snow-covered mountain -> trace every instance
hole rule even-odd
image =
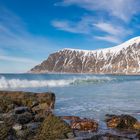
[[[90,50],[85,50],[71,49],[67,48],[54,53],[49,56],[47,60],[44,61],[30,70],[31,73],[92,73],[99,74],[97,73],[114,74],[139,74],[140,72],[140,37],[136,37],[120,45],[113,47],[104,49],[96,50],[88,51]]]

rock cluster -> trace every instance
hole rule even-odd
[[[41,94],[25,92],[17,92],[5,91],[0,91],[0,140],[20,140],[33,139],[34,135],[36,135],[41,124],[44,120],[46,116],[52,112],[52,109],[54,109],[55,99],[55,94],[53,93],[41,93]]]
[[[106,129],[102,129],[99,125],[99,122],[92,119],[85,118],[81,118],[77,116],[57,116],[53,114],[52,110],[54,109],[55,99],[55,94],[51,93],[36,93],[20,92],[0,91],[0,140],[58,140],[62,139],[77,140],[136,140],[140,139],[140,123],[137,119],[132,116],[128,115],[106,115],[105,121],[107,126]]]

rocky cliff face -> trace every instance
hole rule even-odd
[[[97,50],[91,51],[86,50],[70,49],[64,49],[54,53],[49,56],[47,60],[43,61],[40,65],[35,66],[34,68],[29,71],[32,73],[93,73],[98,74],[102,73],[109,74],[139,74],[140,72],[140,37],[136,37],[118,46],[117,46],[110,48]]]

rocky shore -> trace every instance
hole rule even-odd
[[[101,127],[99,122],[95,120],[86,118],[81,118],[77,116],[57,116],[53,114],[53,110],[55,106],[55,93],[32,93],[28,92],[10,91],[0,91],[0,140],[59,140],[63,139],[76,140],[140,140],[140,123],[137,119],[132,116],[128,115],[112,115],[108,114],[105,116],[105,120],[106,128]]]

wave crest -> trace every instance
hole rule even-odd
[[[93,77],[86,76],[88,77],[74,79],[72,83],[69,84],[74,85],[87,84],[94,84],[103,83],[108,81],[108,82],[113,80],[113,78],[107,77],[103,77],[91,76]]]
[[[92,84],[100,83],[109,81],[113,80],[112,78],[108,77],[99,77],[93,76],[95,77],[88,77],[90,76],[86,77],[78,78],[67,79],[51,80],[35,80],[19,79],[6,79],[3,75],[0,79],[0,89],[15,88],[26,88],[33,87],[31,88],[40,87],[62,87],[72,85],[89,84],[91,83]]]

